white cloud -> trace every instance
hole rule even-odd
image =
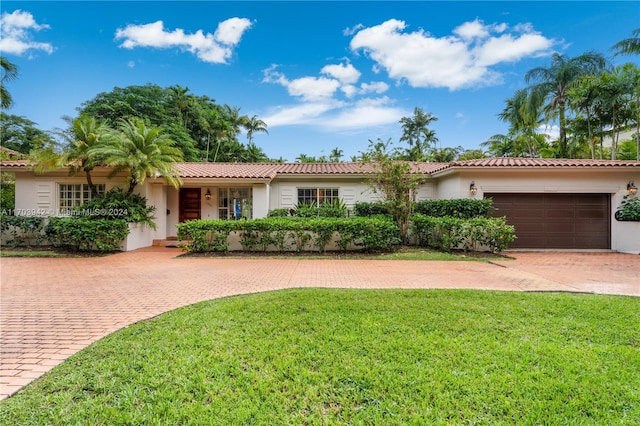
[[[311,125],[328,130],[355,129],[365,129],[397,122],[406,112],[392,106],[392,101],[386,96],[377,98],[361,97],[373,93],[379,94],[387,91],[389,87],[385,82],[362,83],[358,86],[354,84],[360,78],[360,73],[350,64],[345,65],[327,65],[321,69],[321,73],[336,78],[308,76],[295,79],[289,79],[273,65],[263,71],[263,82],[280,85],[287,89],[288,94],[298,99],[299,103],[278,107],[263,115],[263,120],[271,127],[291,125]],[[347,99],[343,100],[337,97],[341,91]]]
[[[214,34],[205,33],[201,29],[192,34],[185,34],[184,30],[178,28],[173,31],[166,31],[162,21],[140,25],[130,25],[116,30],[115,39],[125,39],[119,46],[128,49],[140,47],[148,47],[165,49],[170,48],[180,48],[195,54],[202,61],[212,63],[226,63],[231,57],[235,46],[239,43],[243,33],[254,24],[246,18],[231,18],[219,23]]]
[[[343,64],[337,64],[327,65],[321,69],[321,73],[328,75],[337,79],[342,83],[347,84],[352,84],[358,81],[361,75],[362,74],[349,63],[345,65]]]
[[[389,88],[388,84],[384,82],[374,82],[370,83],[362,83],[360,86],[360,94],[373,93],[378,93],[378,94],[386,92]]]
[[[30,50],[40,50],[50,54],[54,49],[50,43],[38,42],[32,40],[31,31],[38,31],[51,28],[47,25],[42,25],[37,23],[31,13],[20,10],[16,10],[11,13],[4,12],[0,17],[0,33],[2,36],[0,39],[0,51],[5,54],[12,54],[21,55]]]
[[[358,24],[353,27],[349,28],[345,28],[343,31],[343,35],[348,36],[350,36],[354,34],[361,29],[366,27],[362,24]]]
[[[339,81],[323,77],[303,77],[290,81],[287,87],[289,94],[293,96],[298,96],[307,101],[316,101],[331,98],[340,86]]]
[[[406,26],[404,21],[392,19],[379,25],[359,30],[351,40],[350,47],[355,52],[362,50],[375,62],[373,69],[386,71],[390,77],[400,82],[405,82],[414,87],[443,87],[455,90],[476,86],[497,84],[502,81],[501,75],[490,67],[501,63],[518,61],[524,57],[550,53],[550,48],[556,42],[535,32],[530,24],[518,24],[510,33],[504,33],[510,28],[505,24],[486,25],[480,20],[464,23],[454,29],[453,35],[438,38],[421,29],[413,32],[405,32]]]
[[[486,26],[476,19],[475,21],[469,22],[464,23],[453,30],[453,33],[457,35],[466,40],[471,40],[475,38],[485,38],[489,36],[489,32]]]
[[[385,104],[388,99],[384,98],[383,102],[361,102],[349,108],[342,109],[338,114],[332,117],[328,117],[322,121],[322,125],[327,128],[334,130],[357,129],[364,129],[398,123],[403,116],[407,115],[407,111]]]
[[[276,70],[277,66],[273,65],[263,71],[264,77],[263,82],[279,84],[286,88],[289,94],[292,96],[300,97],[302,100],[310,102],[316,101],[320,101],[332,98],[334,94],[340,86],[340,82],[334,79],[323,77],[313,77],[309,76],[291,80],[287,79],[282,73]]]
[[[231,18],[224,21],[219,24],[214,35],[215,40],[223,44],[233,46],[239,43],[244,32],[252,26],[252,22],[245,18]]]
[[[386,97],[372,99],[365,99],[351,103],[332,100],[325,102],[317,102],[291,105],[278,107],[261,118],[271,127],[291,125],[311,125],[327,131],[365,129],[397,123],[401,117],[406,116],[409,112],[393,106],[391,100]]]
[[[261,118],[267,123],[269,127],[289,125],[316,124],[320,124],[319,118],[324,114],[341,106],[341,103],[333,102],[328,101],[323,103],[319,102],[282,106],[276,108]]]

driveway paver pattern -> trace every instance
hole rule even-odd
[[[640,256],[615,253],[560,253],[556,252],[510,253],[514,260],[502,260],[490,263],[278,258],[175,258],[183,252],[179,249],[153,247],[104,257],[88,258],[0,258],[0,399],[6,398],[72,355],[108,334],[135,322],[153,317],[164,312],[201,301],[228,296],[289,288],[312,287],[358,288],[458,288],[515,291],[569,291],[640,296]]]

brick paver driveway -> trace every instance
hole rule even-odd
[[[306,259],[174,258],[182,252],[178,249],[151,248],[99,258],[42,259],[6,258],[0,259],[0,399],[8,396],[76,352],[109,333],[135,322],[195,302],[232,295],[295,287],[408,288],[460,288],[520,291],[575,291],[640,296],[640,256],[611,253],[511,253],[516,259],[492,263]]]

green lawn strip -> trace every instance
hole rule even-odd
[[[338,259],[381,260],[409,260],[432,261],[476,261],[485,262],[499,260],[509,260],[509,257],[487,253],[450,253],[435,251],[427,249],[407,247],[396,251],[385,253],[373,253],[351,252],[346,253],[338,252],[327,252],[323,254],[311,253],[272,253],[268,252],[264,253],[243,252],[211,253],[186,253],[178,257],[194,257],[257,258],[289,258],[294,257],[298,259]]]
[[[0,405],[0,424],[404,424],[640,424],[640,330],[640,298],[576,294],[485,292],[461,290],[359,290],[295,289],[214,300],[179,309],[116,332],[79,353]]]
[[[36,257],[36,258],[43,257],[67,257],[69,256],[55,251],[47,250],[12,250],[2,249],[0,252],[0,257],[29,257],[27,258]]]

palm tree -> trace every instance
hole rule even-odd
[[[490,156],[495,157],[507,157],[514,156],[514,140],[510,136],[501,134],[497,134],[492,136],[486,141],[480,143],[480,146],[487,147],[487,152]]]
[[[84,171],[92,197],[97,196],[97,191],[92,179],[91,173],[95,167],[102,164],[102,159],[99,155],[95,154],[95,149],[108,142],[111,134],[111,129],[99,122],[93,117],[86,115],[82,115],[73,120],[69,117],[64,118],[70,125],[70,129],[61,135],[67,140],[68,144],[64,152],[61,160],[63,165],[69,167],[69,172],[72,177]]]
[[[139,118],[127,119],[121,119],[119,123],[119,133],[112,143],[102,145],[91,150],[90,153],[104,158],[104,164],[114,167],[112,175],[125,170],[129,172],[129,184],[127,195],[131,195],[138,184],[142,184],[148,178],[159,175],[163,177],[167,183],[177,188],[180,184],[181,180],[172,164],[183,160],[182,152],[173,146],[174,142],[163,134],[161,127],[149,127]]]
[[[295,161],[297,163],[314,163],[318,162],[317,158],[303,153],[304,154],[300,154],[297,158],[296,156]]]
[[[329,156],[329,161],[332,162],[336,163],[341,162],[341,158],[342,158],[344,154],[343,150],[336,147],[331,152]]]
[[[600,53],[589,52],[582,55],[572,58],[556,53],[552,55],[552,62],[550,68],[538,67],[527,72],[524,79],[528,82],[538,82],[529,88],[533,97],[548,98],[547,110],[552,115],[558,117],[559,125],[559,156],[565,158],[568,154],[566,131],[567,127],[566,114],[567,92],[574,83],[584,76],[597,74],[606,67],[606,60]]]
[[[243,161],[253,163],[265,162],[269,161],[269,157],[266,154],[261,148],[254,144],[249,144],[245,149],[243,156]]]
[[[408,143],[410,147],[407,151],[407,160],[419,161],[424,160],[425,150],[432,144],[436,143],[439,139],[435,136],[435,132],[427,127],[433,122],[439,119],[430,113],[425,113],[421,108],[415,107],[413,117],[402,117],[400,121],[403,131],[400,141]]]
[[[636,28],[632,33],[633,37],[625,39],[617,43],[613,46],[612,50],[614,50],[616,56],[626,54],[640,54],[640,28]]]
[[[0,109],[9,109],[13,104],[13,99],[8,91],[5,86],[6,82],[14,80],[17,78],[18,70],[17,66],[9,61],[4,57],[0,55],[0,67],[2,71],[2,75],[0,78]]]
[[[536,130],[541,122],[541,109],[543,98],[537,97],[535,92],[531,93],[524,89],[516,91],[513,97],[506,100],[506,105],[504,109],[497,117],[502,121],[510,123],[510,127],[509,132],[515,140],[525,144],[527,148],[527,155],[534,158],[537,154],[536,145]],[[524,154],[519,151],[518,155]]]
[[[253,115],[253,116],[249,118],[244,116],[243,125],[247,131],[248,144],[250,147],[253,143],[253,137],[254,133],[261,132],[268,134],[267,125],[262,119],[258,119],[257,115]]]

